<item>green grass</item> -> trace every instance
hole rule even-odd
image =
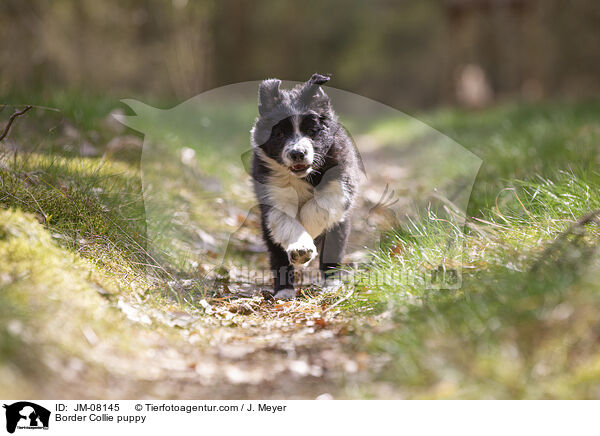
[[[86,354],[88,345],[81,332],[92,329],[115,348],[130,348],[129,336],[118,330],[124,326],[122,316],[110,308],[107,300],[101,297],[97,290],[102,288],[105,293],[118,292],[118,287],[96,267],[72,251],[59,246],[34,216],[11,210],[0,210],[0,281],[2,309],[0,313],[0,371],[3,375],[0,385],[0,392],[6,396],[17,395],[36,396],[52,394],[40,387],[45,385],[51,390],[52,383],[46,384],[45,380],[54,377],[59,384],[64,374],[52,375],[58,366],[68,366],[68,361],[74,359],[91,360]],[[90,368],[90,381],[100,375]],[[14,380],[20,380],[19,386],[15,385]]]
[[[600,127],[596,119],[600,109],[596,104],[577,106],[554,105],[523,108],[504,107],[475,114],[444,112],[433,116],[433,124],[444,129],[485,160],[473,190],[464,240],[461,262],[446,264],[440,252],[440,238],[448,232],[448,224],[432,217],[398,228],[375,255],[369,269],[358,278],[359,292],[348,308],[361,313],[381,313],[387,321],[385,331],[361,343],[375,353],[386,356],[386,363],[378,376],[378,380],[397,386],[409,397],[442,398],[598,398],[600,383],[597,310],[600,306],[599,257],[597,251],[600,229],[598,222],[578,225],[578,218],[600,208],[600,178],[596,145]],[[430,277],[432,269],[441,264],[448,270],[456,269],[463,274],[460,288],[434,289],[423,280],[387,281],[380,277]]]
[[[15,123],[10,136],[10,141],[18,145],[18,151],[0,149],[2,168],[0,172],[0,205],[33,213],[56,237],[62,245],[89,258],[116,277],[123,276],[128,280],[141,280],[143,287],[157,288],[158,293],[172,294],[167,283],[179,276],[198,276],[192,261],[198,254],[197,228],[207,233],[225,232],[235,230],[222,223],[223,217],[213,206],[220,196],[234,197],[241,205],[248,201],[247,195],[231,186],[245,175],[239,154],[248,149],[247,127],[254,115],[248,107],[242,105],[238,108],[214,108],[208,115],[198,106],[192,110],[158,109],[137,105],[133,106],[136,111],[112,98],[58,91],[47,96],[12,96],[6,99],[14,104],[24,101],[41,104],[60,111],[35,109]],[[143,155],[140,148],[109,149],[112,138],[133,134],[143,137],[147,144]],[[133,116],[136,131],[110,126],[109,113],[118,107]],[[179,154],[185,146],[195,149],[198,153],[193,165],[184,165]],[[96,150],[94,157],[82,157],[81,145],[89,142]],[[222,125],[227,117],[232,122],[245,123],[242,129],[227,129]],[[209,192],[204,189],[204,181],[217,185],[217,191]],[[198,119],[205,119],[209,128],[198,130]],[[231,132],[244,132],[244,138],[232,137]],[[238,162],[230,168],[222,165],[224,161]],[[180,214],[175,225],[173,219],[174,210]],[[142,197],[142,183],[146,184],[146,197]],[[178,304],[183,302],[181,296],[175,295]],[[11,106],[3,112],[8,116]]]
[[[457,111],[441,111],[423,118],[428,124],[449,136],[481,158],[483,163],[478,175],[468,212],[473,215],[494,206],[495,199],[501,189],[509,185],[508,181],[513,179],[524,180],[533,180],[539,176],[543,178],[554,177],[558,171],[579,170],[595,171],[600,163],[600,152],[597,146],[600,136],[600,127],[597,116],[600,111],[600,104],[596,102],[569,104],[556,102],[539,105],[507,105],[477,113]]]
[[[107,144],[112,137],[135,133],[131,131],[114,131],[106,125],[106,115],[120,104],[110,99],[79,98],[57,95],[43,103],[58,106],[63,112],[37,110],[16,121],[7,142],[0,146],[0,326],[0,393],[5,397],[55,397],[64,395],[85,396],[77,381],[69,378],[71,362],[83,367],[90,389],[100,389],[111,374],[110,365],[119,365],[119,359],[132,359],[143,354],[149,345],[144,329],[126,319],[114,306],[120,301],[138,305],[142,301],[149,310],[186,310],[190,308],[189,295],[168,284],[174,280],[186,278],[186,274],[169,254],[158,251],[148,238],[140,168],[140,149],[117,149],[107,154]],[[153,325],[152,332],[175,344],[178,334]],[[89,140],[98,151],[97,156],[81,156],[78,145]],[[85,335],[90,332],[106,351],[97,354]],[[9,105],[2,114],[8,116],[11,109]],[[22,380],[16,392],[15,380]]]
[[[0,198],[5,207],[16,208],[33,214],[52,232],[62,245],[94,259],[97,263],[108,269],[120,269],[124,262],[129,266],[146,263],[150,260],[146,251],[144,209],[141,200],[141,185],[135,171],[118,162],[103,164],[100,159],[80,158],[64,158],[33,153],[28,153],[11,161],[11,167],[0,171]]]
[[[481,158],[483,162],[475,183],[469,206],[469,215],[477,215],[494,206],[496,197],[501,190],[510,184],[511,179],[530,180],[539,177],[552,177],[560,170],[578,169],[594,171],[600,163],[600,152],[597,145],[600,140],[600,126],[598,122],[600,103],[592,101],[574,104],[561,103],[529,104],[507,104],[482,111],[472,112],[456,109],[445,109],[423,114],[415,114],[415,118],[421,120]],[[432,137],[431,132],[420,123],[410,118],[373,120],[371,134],[380,141],[393,146],[399,139],[418,145],[423,143],[435,149],[435,141],[444,141],[444,136]],[[450,165],[460,164],[451,160]]]

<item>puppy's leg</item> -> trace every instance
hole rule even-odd
[[[262,222],[264,236],[269,250],[271,267],[274,274],[274,288],[275,298],[284,299],[293,299],[296,295],[294,288],[294,270],[293,265],[301,265],[309,262],[318,254],[312,238],[297,220],[275,208],[266,206],[262,206],[263,217]]]
[[[270,208],[266,215],[266,221],[269,232],[274,242],[278,243],[287,253],[290,263],[298,266],[306,264],[312,260],[318,254],[313,239],[297,219],[275,208]]]
[[[339,275],[336,270],[341,264],[351,227],[348,216],[344,221],[340,222],[335,225],[323,235],[322,247],[320,259],[320,269],[323,275],[325,282],[325,287],[341,285],[341,281]]]
[[[308,233],[314,238],[320,235],[326,230],[331,228],[338,222],[342,220],[345,213],[348,208],[349,202],[345,193],[339,180],[335,180],[328,182],[322,182],[315,191],[314,197],[306,202],[302,207],[299,215],[300,221]]]
[[[285,294],[294,294],[294,270],[290,262],[287,254],[280,244],[274,241],[269,227],[267,218],[270,208],[265,205],[261,205],[261,211],[262,217],[261,221],[263,236],[269,252],[269,257],[271,269],[274,277],[273,286],[273,291],[274,295],[281,291]],[[291,295],[291,299],[295,296]]]
[[[274,295],[280,299],[291,299],[295,297],[294,284],[294,269],[290,262],[287,254],[280,245],[272,241],[271,237],[267,237],[266,241],[270,256],[270,265],[274,276],[273,287]]]

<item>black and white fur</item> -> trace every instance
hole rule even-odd
[[[277,299],[290,299],[295,297],[294,282],[294,267],[304,267],[320,253],[319,266],[326,280],[341,261],[350,230],[350,213],[362,175],[359,158],[353,143],[346,131],[338,122],[328,97],[320,86],[331,78],[315,73],[309,81],[290,90],[280,90],[281,81],[277,79],[264,80],[259,86],[258,99],[259,115],[251,131],[253,150],[252,173],[255,191],[260,204],[263,236],[269,250],[271,267],[274,273],[274,292]]]

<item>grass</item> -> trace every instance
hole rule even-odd
[[[27,153],[12,160],[11,167],[0,172],[1,197],[3,204],[32,214],[53,233],[63,246],[94,259],[96,263],[109,270],[120,270],[124,264],[132,268],[137,264],[144,264],[150,260],[146,251],[144,211],[141,199],[141,185],[134,171],[118,162],[103,166],[99,159],[81,158],[65,158],[35,153]]]
[[[600,156],[597,145],[600,138],[600,127],[597,121],[597,115],[600,110],[600,105],[597,101],[575,104],[566,104],[557,102],[540,105],[506,105],[476,113],[457,111],[442,111],[422,117],[428,124],[449,136],[481,158],[483,163],[478,175],[469,207],[469,214],[475,215],[493,207],[496,197],[501,190],[510,184],[510,180],[534,180],[539,177],[546,178],[554,178],[558,171],[581,170],[592,172],[596,170],[600,161]]]
[[[462,136],[470,149],[484,157],[484,164],[475,185],[469,210],[479,212],[467,219],[461,263],[443,266],[462,272],[462,285],[457,289],[433,289],[422,280],[403,282],[381,281],[380,277],[406,276],[406,272],[425,277],[431,275],[431,267],[441,262],[439,236],[447,233],[447,224],[432,217],[396,230],[373,258],[370,268],[359,277],[359,295],[348,308],[361,312],[383,313],[388,321],[385,331],[364,343],[372,352],[387,356],[387,362],[378,376],[379,380],[403,387],[405,396],[425,398],[596,398],[600,392],[600,349],[597,345],[599,326],[595,313],[600,305],[597,242],[600,235],[599,221],[581,224],[579,218],[600,208],[600,175],[597,171],[597,138],[599,125],[592,115],[598,112],[597,106],[568,107],[553,105],[540,108],[499,108],[479,114],[441,113],[433,117],[439,126],[450,126],[455,136]],[[494,129],[504,121],[505,125],[498,131]]]
[[[58,383],[44,383],[50,377],[54,377],[53,372],[68,371],[69,362],[89,360],[88,346],[82,332],[98,332],[114,350],[130,349],[129,336],[115,326],[123,326],[122,316],[110,308],[108,302],[96,290],[101,289],[107,294],[118,289],[89,262],[69,250],[60,247],[34,216],[11,210],[0,210],[0,275],[2,283],[2,311],[0,315],[0,345],[3,351],[0,358],[0,368],[3,375],[0,390],[5,396],[38,396],[43,393],[48,396],[61,394],[52,390]],[[87,370],[91,380],[100,376],[101,371],[95,363]],[[21,380],[17,388],[13,380]]]
[[[388,234],[379,250],[371,253],[369,267],[359,278],[356,292],[336,307],[355,319],[354,339],[357,349],[379,357],[369,379],[350,395],[375,396],[381,383],[409,398],[597,398],[600,394],[600,363],[598,311],[598,226],[592,222],[579,224],[577,219],[600,207],[600,175],[597,170],[600,104],[592,103],[550,103],[528,106],[506,105],[476,113],[445,109],[420,117],[483,159],[470,200],[465,231],[433,215],[414,218]],[[91,362],[90,369],[97,379],[107,376],[101,353],[92,357],[80,331],[90,329],[106,339],[115,353],[131,357],[147,331],[112,308],[119,300],[157,310],[196,312],[200,299],[214,296],[201,280],[204,270],[193,259],[214,255],[220,248],[207,248],[205,233],[214,234],[218,240],[238,227],[237,217],[252,202],[237,181],[245,175],[243,165],[219,166],[238,158],[247,148],[247,126],[254,116],[254,108],[242,105],[199,114],[188,107],[144,114],[145,107],[132,105],[138,118],[128,120],[135,129],[146,132],[147,146],[165,146],[143,156],[138,148],[116,148],[109,153],[107,144],[114,138],[136,133],[107,125],[106,115],[116,107],[115,99],[60,93],[29,102],[59,107],[63,112],[38,111],[18,120],[5,147],[0,149],[0,370],[2,381],[35,373],[41,381],[46,371],[63,371],[71,357]],[[392,148],[399,137],[417,143],[430,139],[417,123],[374,120],[369,130],[372,136]],[[461,272],[462,286],[428,286],[428,281],[438,266]],[[259,257],[234,248],[233,259],[236,264],[255,265]],[[208,128],[197,145],[193,120],[204,118]],[[180,153],[187,148],[196,150],[192,166]],[[164,231],[164,222],[175,219],[172,210],[177,210],[173,234]],[[168,133],[177,120],[184,124],[176,138]],[[84,144],[91,143],[98,153],[81,154]],[[0,384],[0,392],[12,394],[10,383]],[[339,300],[335,298],[318,300],[325,306]],[[12,103],[23,102],[24,96],[9,99]],[[447,234],[458,236],[447,246]],[[241,128],[227,130],[227,121]],[[191,287],[173,286],[191,280]],[[171,339],[172,330],[159,332]]]

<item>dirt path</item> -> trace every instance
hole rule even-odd
[[[357,317],[340,309],[338,305],[351,295],[351,289],[340,289],[335,295],[321,295],[317,292],[304,290],[300,299],[289,302],[264,301],[259,288],[236,281],[233,274],[218,297],[200,302],[203,308],[197,312],[159,312],[143,305],[120,304],[122,311],[135,322],[152,322],[176,333],[167,339],[158,333],[147,332],[146,352],[134,361],[115,361],[112,366],[118,367],[120,373],[129,375],[111,395],[125,397],[147,396],[169,398],[343,398],[366,394],[364,385],[376,368],[383,363],[383,358],[360,349],[358,333],[383,327],[380,318]],[[385,154],[374,148],[362,156],[367,168],[377,167],[382,170],[366,180],[360,200],[356,206],[354,232],[347,261],[360,262],[365,258],[366,244],[379,226],[387,220],[386,211],[373,209],[384,193],[387,181],[406,177],[406,170],[385,162]],[[258,225],[232,235],[231,244],[244,246],[235,239],[237,234],[256,245],[260,238]],[[252,258],[264,263],[265,253],[248,253]],[[369,383],[369,394],[373,395],[375,386]]]

